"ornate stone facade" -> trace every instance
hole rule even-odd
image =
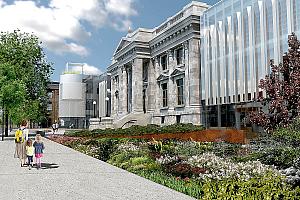
[[[208,7],[208,5],[200,2],[192,2],[186,6],[178,13],[156,28],[152,29],[146,29],[140,28],[133,32],[122,38],[114,54],[112,63],[107,70],[111,75],[111,115],[115,127],[126,126],[131,123],[140,124],[158,124],[189,123],[200,124],[201,103],[200,88],[200,16]]]

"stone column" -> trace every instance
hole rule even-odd
[[[127,112],[127,77],[126,73],[125,66],[122,66],[119,72],[120,76],[119,76],[120,78],[119,83],[120,81],[119,94],[119,110],[118,110],[121,115],[126,114]]]
[[[143,59],[139,58],[135,58],[132,67],[132,111],[135,113],[142,113],[143,111],[143,84],[142,73],[143,63]]]
[[[154,76],[155,82],[156,98],[155,105],[155,113],[159,114],[160,113],[161,103],[162,100],[160,94],[161,96],[161,89],[159,84],[156,79],[159,77],[160,73],[161,69],[160,71],[159,61],[158,57],[155,57],[153,61],[153,65],[155,70]]]
[[[175,106],[177,105],[177,92],[176,83],[172,77],[171,76],[168,82],[168,106],[170,111],[173,111]],[[175,55],[174,56],[175,52],[170,50],[168,51],[167,52],[168,62],[169,76],[175,69],[177,65]]]
[[[189,57],[188,68],[188,78],[186,75],[186,82],[190,83],[189,84],[189,105],[191,106],[198,107],[201,105],[200,92],[200,54],[199,50],[200,50],[199,44],[199,40],[197,39],[191,39],[187,45],[188,49],[188,59]]]
[[[156,77],[155,66],[155,62],[154,64],[152,60],[149,60],[148,73],[148,82],[147,91],[148,101],[147,112],[153,113],[155,111],[155,107],[157,99],[156,94],[158,91],[156,87],[157,87]]]
[[[116,118],[117,113],[116,100],[115,91],[116,93],[116,81],[115,77],[112,77],[111,82],[111,116],[114,118]]]

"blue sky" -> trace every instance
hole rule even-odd
[[[4,0],[0,0],[0,31],[11,31],[17,28],[24,32],[32,32],[40,38],[43,43],[46,55],[49,61],[53,63],[54,71],[51,79],[55,81],[59,81],[59,76],[63,71],[67,62],[73,62],[86,63],[85,70],[92,74],[104,72],[111,61],[111,57],[121,38],[126,35],[129,25],[133,30],[140,27],[147,28],[154,28],[179,11],[187,4],[191,2],[190,0],[30,0],[24,1]],[[212,5],[219,0],[203,0],[201,1]]]

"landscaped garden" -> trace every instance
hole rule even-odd
[[[293,124],[286,128],[279,129],[270,135],[252,140],[249,144],[228,143],[218,139],[214,142],[198,142],[190,138],[189,140],[171,139],[164,139],[158,140],[154,139],[128,138],[114,138],[111,134],[115,131],[110,129],[106,132],[102,130],[69,132],[64,136],[54,136],[50,139],[59,142],[86,154],[126,170],[173,189],[199,199],[300,199],[300,122],[296,120]],[[168,127],[154,127],[158,134],[168,133],[177,126],[176,132],[191,132],[196,130],[201,131],[201,127],[189,125],[183,125],[179,124]],[[116,131],[118,136],[131,135],[142,135],[146,133],[153,133],[154,126],[147,127],[133,127],[126,129]],[[140,130],[140,133],[133,131]]]

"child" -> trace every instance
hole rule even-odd
[[[30,138],[27,142],[26,148],[26,152],[28,161],[29,170],[31,170],[32,165],[33,161],[33,156],[35,148],[33,146],[32,141]]]
[[[40,134],[37,134],[36,137],[36,139],[33,145],[35,149],[35,153],[36,163],[37,169],[41,168],[41,159],[43,156],[44,145],[42,141],[42,138]]]

